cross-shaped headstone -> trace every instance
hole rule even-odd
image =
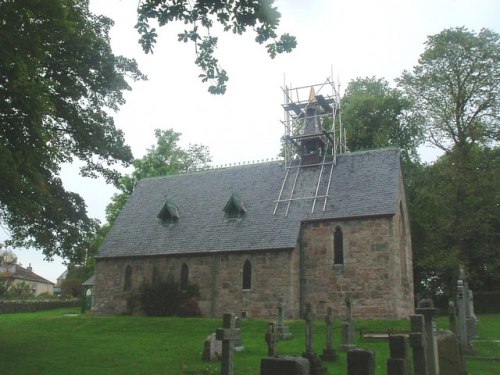
[[[323,360],[336,360],[337,356],[336,352],[333,348],[333,328],[334,320],[332,308],[328,307],[327,311],[327,315],[325,317],[325,321],[327,329],[327,336],[326,349],[323,350],[323,354],[319,357]]]
[[[424,315],[412,315],[410,318],[411,329],[410,336],[410,345],[413,351],[414,375],[429,375],[427,368],[426,341],[425,324]]]
[[[316,318],[316,316],[312,311],[311,306],[310,304],[306,304],[306,308],[305,315],[304,319],[306,320],[306,353],[314,353],[314,346],[313,342],[314,332],[314,322]]]
[[[277,331],[274,323],[270,323],[269,322],[267,331],[265,336],[265,340],[268,346],[268,356],[271,357],[276,356],[277,347],[278,339]]]
[[[222,356],[221,371],[221,375],[233,375],[234,341],[240,337],[240,330],[235,327],[235,315],[231,313],[227,313],[223,315],[223,328],[218,328],[216,331],[216,339],[222,341]]]

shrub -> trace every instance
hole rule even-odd
[[[179,316],[186,317],[201,316],[201,312],[198,306],[196,299],[199,295],[199,291],[197,285],[188,285],[185,289],[181,290],[178,283],[170,277],[163,279],[158,277],[154,277],[152,282],[143,284],[139,289],[137,294],[131,295],[129,299],[129,310],[134,311],[138,306],[147,316]]]

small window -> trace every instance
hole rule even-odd
[[[163,207],[157,216],[160,220],[161,219],[164,224],[175,224],[179,218],[180,217],[178,209],[176,205],[167,200],[164,205]]]
[[[240,219],[245,215],[246,211],[246,207],[243,201],[239,195],[235,193],[233,193],[228,201],[225,206],[223,210],[227,219]]]
[[[335,230],[334,237],[334,264],[339,265],[345,264],[344,263],[344,259],[343,238],[343,234],[342,230],[338,225]]]
[[[180,277],[180,281],[179,286],[180,286],[180,290],[186,290],[188,286],[189,280],[189,271],[188,267],[186,263],[183,263],[181,269]]]
[[[251,289],[252,283],[252,266],[249,260],[246,260],[243,267],[243,276],[242,289],[247,290]]]
[[[124,287],[124,291],[128,291],[131,290],[132,286],[132,268],[129,264],[126,268],[125,273]]]

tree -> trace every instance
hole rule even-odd
[[[418,65],[414,67],[413,73],[405,71],[399,80],[399,84],[409,97],[416,102],[416,107],[426,119],[426,136],[431,143],[445,152],[450,153],[454,148],[464,155],[475,144],[486,146],[498,141],[500,134],[499,126],[500,74],[500,36],[489,29],[483,29],[477,34],[462,28],[447,29],[436,35],[428,37],[425,51],[420,57]]]
[[[11,244],[18,246],[30,246],[42,250],[47,259],[57,255],[76,261],[82,261],[96,225],[95,221],[87,217],[84,201],[79,195],[65,190],[59,175],[60,165],[78,159],[83,160],[82,175],[92,177],[101,174],[109,181],[117,180],[119,173],[111,167],[114,163],[130,164],[132,157],[130,149],[125,145],[122,132],[116,128],[107,110],[116,110],[124,101],[122,91],[130,89],[125,77],[133,80],[144,79],[134,60],[112,54],[108,33],[113,23],[109,18],[91,15],[87,1],[57,0],[50,1],[30,0],[21,2],[11,1],[0,1],[0,182],[0,219],[11,231]]]
[[[499,190],[487,179],[498,180],[498,148],[489,148],[499,143],[500,36],[486,28],[476,34],[463,28],[448,29],[428,38],[425,49],[412,73],[404,72],[398,83],[415,105],[415,111],[419,111],[425,118],[424,132],[429,142],[445,152],[441,160],[429,169],[422,186],[420,204],[416,205],[419,224],[412,236],[419,239],[416,248],[417,261],[429,272],[439,272],[439,263],[446,267],[454,267],[456,276],[459,262],[465,264],[475,286],[487,288],[491,281],[489,268],[483,260],[499,258],[494,249],[498,249],[498,236],[492,236],[492,229],[498,231],[498,225],[490,216],[499,212],[491,212],[498,206],[489,194]],[[452,280],[451,270],[444,279]]]
[[[391,88],[386,80],[366,77],[353,80],[349,83],[341,100],[342,119],[347,131],[347,146],[352,151],[382,147],[392,146],[401,148],[406,160],[417,159],[417,148],[421,140],[421,119],[417,116],[409,116],[412,105],[411,101],[403,96],[399,90]]]
[[[157,37],[156,29],[149,24],[151,19],[156,20],[159,26],[164,26],[173,21],[180,21],[191,28],[177,35],[179,41],[194,43],[196,54],[195,62],[203,72],[199,75],[203,82],[210,82],[209,92],[213,94],[221,94],[225,93],[228,77],[226,71],[219,67],[218,59],[214,56],[218,41],[218,37],[212,36],[213,30],[216,26],[220,26],[224,32],[231,31],[236,34],[242,34],[249,28],[253,29],[256,33],[255,41],[260,44],[266,43],[266,48],[271,58],[283,52],[290,52],[296,45],[296,39],[288,34],[284,34],[278,37],[277,30],[281,16],[274,4],[274,0],[244,0],[228,1],[218,0],[189,2],[166,0],[142,0],[138,9],[138,20],[136,27],[141,36],[140,41],[145,53],[151,53]]]
[[[187,150],[182,149],[178,144],[181,134],[176,132],[171,129],[165,130],[155,129],[156,145],[151,146],[143,157],[133,162],[134,170],[131,174],[123,176],[115,186],[121,191],[114,195],[111,201],[106,208],[106,217],[108,224],[108,228],[113,223],[128,199],[138,181],[143,178],[163,176],[194,171],[204,168],[211,160],[209,152],[206,146],[194,144],[189,146]]]

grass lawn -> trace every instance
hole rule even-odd
[[[222,319],[176,318],[156,318],[123,316],[99,317],[80,315],[78,309],[61,309],[44,312],[0,315],[0,374],[62,374],[66,375],[79,374],[135,374],[186,374],[220,374],[220,362],[211,363],[200,361],[205,337],[222,325]],[[260,360],[268,353],[264,338],[268,320],[243,320],[243,342],[245,350],[235,354],[235,375],[259,374]],[[292,340],[279,342],[278,354],[300,355],[305,350],[304,321],[287,322],[294,336]],[[357,347],[376,350],[377,375],[387,374],[386,365],[389,351],[387,341],[371,342],[361,341],[357,337]],[[496,315],[480,316],[479,332],[482,340],[500,340],[500,317]],[[468,359],[468,368],[471,375],[484,375],[499,374],[500,362]],[[356,321],[356,328],[381,329],[387,328],[408,329],[409,321]],[[499,343],[477,342],[478,354],[485,356],[500,356]],[[326,363],[330,374],[346,375],[346,354],[338,350],[340,357],[338,363]],[[325,346],[325,324],[319,320],[316,325],[315,348],[319,354]],[[339,347],[340,319],[335,324],[335,348]],[[447,328],[447,318],[439,318],[438,327]]]

